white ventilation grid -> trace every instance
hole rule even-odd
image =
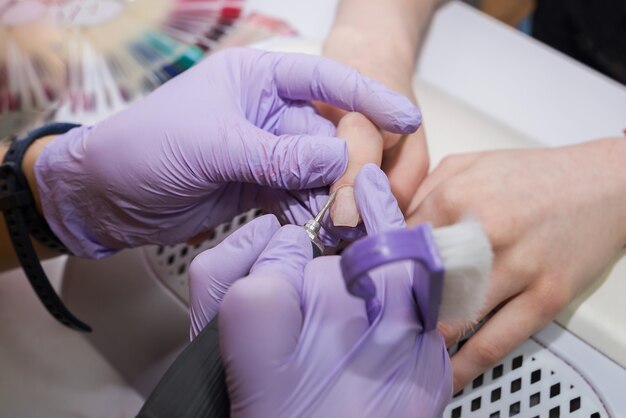
[[[529,418],[555,418],[562,417],[585,418],[605,418],[609,417],[601,399],[592,386],[571,366],[530,338],[493,368],[482,374],[455,396],[445,411],[444,418],[506,418],[510,417]]]
[[[556,418],[560,417],[591,418],[626,417],[626,370],[614,363],[566,330],[553,323],[544,330],[532,337],[510,354],[499,364],[481,375],[454,397],[444,413],[444,418]],[[263,213],[259,210],[251,210],[216,228],[213,236],[203,243],[196,245],[154,246],[142,248],[145,258],[157,277],[184,305],[188,306],[188,265],[197,254],[220,243],[226,236]],[[454,354],[464,343],[464,339],[449,351]]]
[[[254,209],[236,217],[231,221],[220,225],[214,229],[211,235],[207,240],[200,244],[193,245],[181,244],[169,246],[148,246],[143,248],[144,256],[160,281],[167,288],[186,306],[188,306],[189,300],[188,275],[187,276],[188,266],[196,255],[203,251],[216,246],[234,231],[255,218],[260,216],[264,213],[259,209]]]

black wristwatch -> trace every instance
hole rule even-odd
[[[26,178],[21,168],[23,158],[29,146],[36,140],[45,136],[62,134],[79,125],[64,123],[55,123],[36,129],[25,136],[12,142],[0,167],[0,209],[3,213],[8,232],[17,256],[33,289],[50,314],[61,323],[75,330],[88,332],[92,329],[73,315],[65,306],[50,283],[44,271],[31,241],[31,236],[47,247],[62,253],[69,253],[65,247],[51,230],[45,219],[36,209],[34,199]]]

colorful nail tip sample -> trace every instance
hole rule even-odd
[[[282,21],[258,14],[242,15],[243,0],[0,0],[0,138],[20,132],[46,120],[54,118],[90,123],[115,112],[196,64],[208,54],[222,48],[246,45],[276,35],[294,35],[293,30]]]

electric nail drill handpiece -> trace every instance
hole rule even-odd
[[[308,236],[312,243],[313,251],[313,258],[319,257],[324,254],[325,249],[323,244],[319,236],[320,231],[321,227],[321,223],[326,213],[334,201],[336,195],[336,191],[329,196],[329,198],[317,215],[316,215],[314,219],[309,220],[304,226],[304,228]]]

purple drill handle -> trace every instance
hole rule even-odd
[[[354,243],[343,252],[340,264],[345,282],[349,293],[366,301],[368,315],[371,323],[379,312],[381,307],[380,301],[376,297],[376,289],[367,272],[390,263],[401,261],[414,261],[413,292],[418,304],[418,311],[424,327],[425,332],[435,329],[438,321],[438,314],[442,298],[444,274],[444,268],[436,243],[432,234],[432,226],[428,224],[422,224],[412,229],[399,229],[364,238]]]

